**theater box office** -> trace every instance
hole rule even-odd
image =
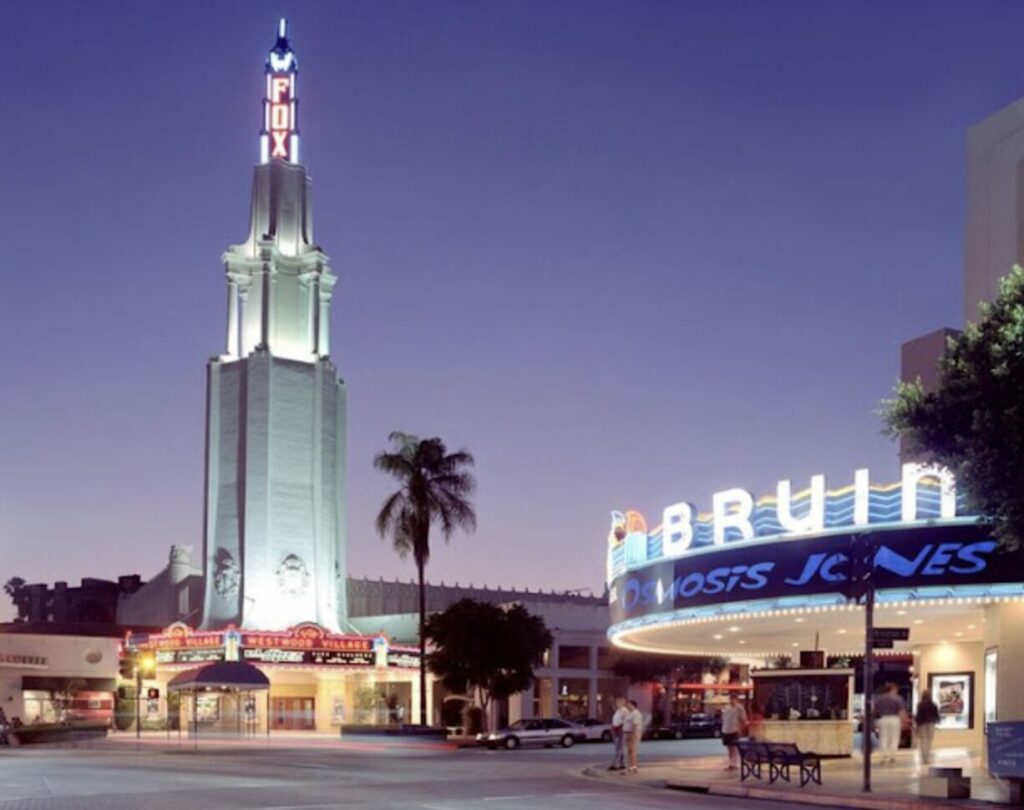
[[[851,484],[829,491],[823,476],[814,476],[808,489],[794,494],[789,481],[780,481],[774,495],[757,499],[741,488],[715,493],[711,512],[703,514],[686,501],[664,508],[661,524],[651,530],[638,512],[613,512],[606,559],[611,618],[609,636],[617,646],[643,651],[732,657],[756,668],[777,668],[804,651],[820,651],[833,669],[846,668],[864,651],[864,607],[856,603],[852,578],[869,572],[876,592],[875,626],[909,629],[909,639],[875,651],[879,660],[912,660],[910,701],[915,702],[923,689],[931,687],[937,701],[946,699],[944,719],[937,731],[936,744],[982,749],[985,720],[1024,716],[1024,693],[1014,687],[1013,663],[1024,658],[1024,634],[1011,630],[1024,622],[1024,551],[1001,548],[978,517],[967,513],[966,502],[950,471],[931,465],[905,464],[899,482],[885,485],[871,484],[867,470],[856,470]],[[801,726],[800,739],[816,751],[810,726]],[[854,712],[847,710],[848,734],[852,741]],[[801,712],[798,723],[825,722]]]

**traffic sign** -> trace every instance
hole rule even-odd
[[[875,637],[873,640],[872,647],[876,649],[890,649],[894,647],[894,643],[892,639],[888,639]]]
[[[897,628],[875,627],[873,630],[873,639],[877,642],[881,640],[900,641],[909,641],[910,628]],[[876,642],[875,646],[879,646]]]

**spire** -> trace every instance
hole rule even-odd
[[[288,22],[281,17],[278,26],[276,43],[269,53],[265,64],[266,87],[264,106],[263,126],[260,133],[260,162],[265,164],[275,159],[298,164],[299,135],[297,125],[297,100],[296,91],[297,59],[288,39]]]

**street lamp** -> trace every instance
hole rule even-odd
[[[141,709],[142,681],[144,672],[148,675],[152,675],[155,671],[155,667],[156,663],[155,658],[152,654],[138,655],[136,652],[135,663],[136,687],[136,736],[137,740],[141,739]]]

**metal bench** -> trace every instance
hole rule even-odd
[[[762,779],[762,765],[770,763],[769,753],[765,743],[751,741],[738,741],[737,746],[740,757],[740,782],[751,776],[758,779]]]
[[[804,787],[812,781],[821,786],[821,757],[813,752],[803,752],[793,743],[764,743],[768,753],[769,773],[769,782],[774,783],[779,777],[788,782],[791,781],[790,769],[793,765],[799,767],[800,775],[800,788]]]

